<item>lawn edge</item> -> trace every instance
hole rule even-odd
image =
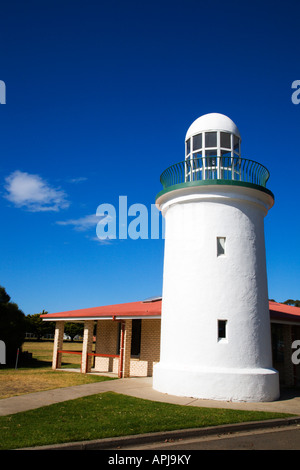
[[[178,429],[171,431],[166,431],[149,433],[134,435],[106,438],[96,440],[72,442],[42,446],[28,447],[17,449],[13,449],[18,451],[57,450],[111,450],[115,449],[122,450],[122,447],[160,442],[162,443],[171,439],[173,440],[187,438],[221,435],[253,430],[275,428],[300,424],[300,416],[291,416],[291,417],[258,421],[252,421],[241,423],[236,423],[224,425],[199,428]]]

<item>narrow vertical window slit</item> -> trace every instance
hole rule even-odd
[[[225,255],[225,251],[226,239],[225,237],[217,237],[217,256]]]
[[[226,339],[227,335],[226,328],[227,324],[227,320],[218,320],[218,340]]]

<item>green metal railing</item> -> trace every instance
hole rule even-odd
[[[161,175],[160,180],[164,189],[179,184],[200,181],[210,181],[217,180],[243,182],[257,185],[265,187],[269,177],[269,171],[262,165],[254,161],[238,157],[222,156],[207,156],[198,158],[189,159],[175,164],[166,169]]]

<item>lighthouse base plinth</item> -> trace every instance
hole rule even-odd
[[[208,369],[204,368],[180,368],[160,363],[154,367],[153,382],[153,388],[160,392],[172,395],[214,400],[227,401],[266,402],[277,400],[280,394],[279,389],[279,374],[275,369],[269,368],[212,368]]]

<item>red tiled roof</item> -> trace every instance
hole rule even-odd
[[[300,323],[300,308],[298,307],[292,306],[271,301],[269,301],[270,318],[273,320],[280,322],[296,323]]]
[[[73,319],[73,320],[80,319],[96,319],[113,318],[117,319],[126,317],[127,318],[135,317],[139,318],[144,317],[160,317],[161,313],[161,299],[156,301],[148,302],[142,302],[142,301],[120,304],[111,305],[91,308],[75,310],[41,315],[41,318],[46,320]]]
[[[40,315],[45,320],[73,320],[98,319],[109,319],[132,318],[160,318],[161,314],[161,306],[162,302],[160,298],[159,300],[145,302],[142,301],[119,304],[90,308]],[[269,301],[270,317],[271,321],[294,323],[300,323],[300,308],[271,301]]]

